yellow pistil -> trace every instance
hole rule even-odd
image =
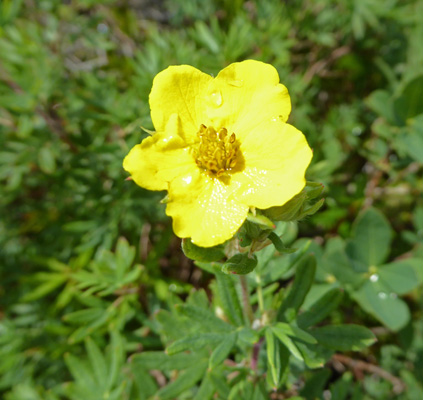
[[[219,177],[232,169],[236,166],[239,149],[239,142],[237,141],[235,133],[228,135],[227,128],[221,127],[218,132],[212,127],[207,127],[202,124],[197,134],[200,140],[198,149],[195,154],[195,157],[197,165],[214,176]]]

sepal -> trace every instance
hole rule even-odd
[[[305,188],[298,194],[285,204],[282,206],[272,207],[263,211],[264,215],[273,221],[295,221],[300,220],[309,215],[311,215],[318,211],[325,201],[321,199],[310,205],[311,200],[315,199],[321,195],[324,189],[323,183],[307,182]]]

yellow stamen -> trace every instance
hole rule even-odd
[[[239,152],[239,142],[237,141],[235,133],[233,133],[229,136],[226,128],[222,127],[218,132],[212,127],[207,127],[202,124],[197,134],[200,140],[198,148],[195,154],[195,159],[198,166],[214,176],[219,177],[235,167],[237,163],[237,159]]]

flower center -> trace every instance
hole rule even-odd
[[[218,132],[212,127],[207,127],[202,124],[197,134],[200,140],[198,149],[195,153],[195,159],[198,166],[213,175],[219,177],[235,167],[237,163],[237,158],[239,151],[239,143],[234,132],[229,136],[226,128],[221,128]]]

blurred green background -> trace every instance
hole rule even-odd
[[[149,390],[139,386],[140,379],[126,358],[142,349],[163,349],[154,313],[197,288],[206,288],[212,277],[185,258],[160,201],[164,194],[147,192],[126,179],[121,162],[131,147],[147,136],[139,127],[153,129],[149,114],[148,96],[154,75],[171,64],[189,64],[213,75],[230,63],[252,58],[273,64],[290,92],[293,108],[290,122],[304,132],[315,154],[307,178],[325,184],[325,206],[314,216],[292,227],[291,241],[311,237],[317,254],[329,240],[367,240],[366,232],[389,231],[380,263],[409,259],[414,272],[406,271],[415,284],[399,290],[402,307],[373,305],[348,287],[348,278],[338,280],[349,293],[331,319],[374,327],[380,341],[366,353],[365,360],[401,378],[409,388],[395,393],[392,382],[376,374],[354,375],[358,399],[423,399],[422,287],[423,269],[423,2],[419,0],[321,0],[317,1],[235,0],[106,0],[0,0],[0,397],[6,400],[71,399],[145,399]],[[92,369],[109,377],[108,395],[84,392],[84,373],[77,360],[89,358]],[[322,388],[301,395],[308,399],[320,398],[334,382],[353,378],[336,370],[331,377],[320,377]],[[354,224],[360,211],[370,207],[371,213]],[[104,360],[102,368],[92,360]]]

